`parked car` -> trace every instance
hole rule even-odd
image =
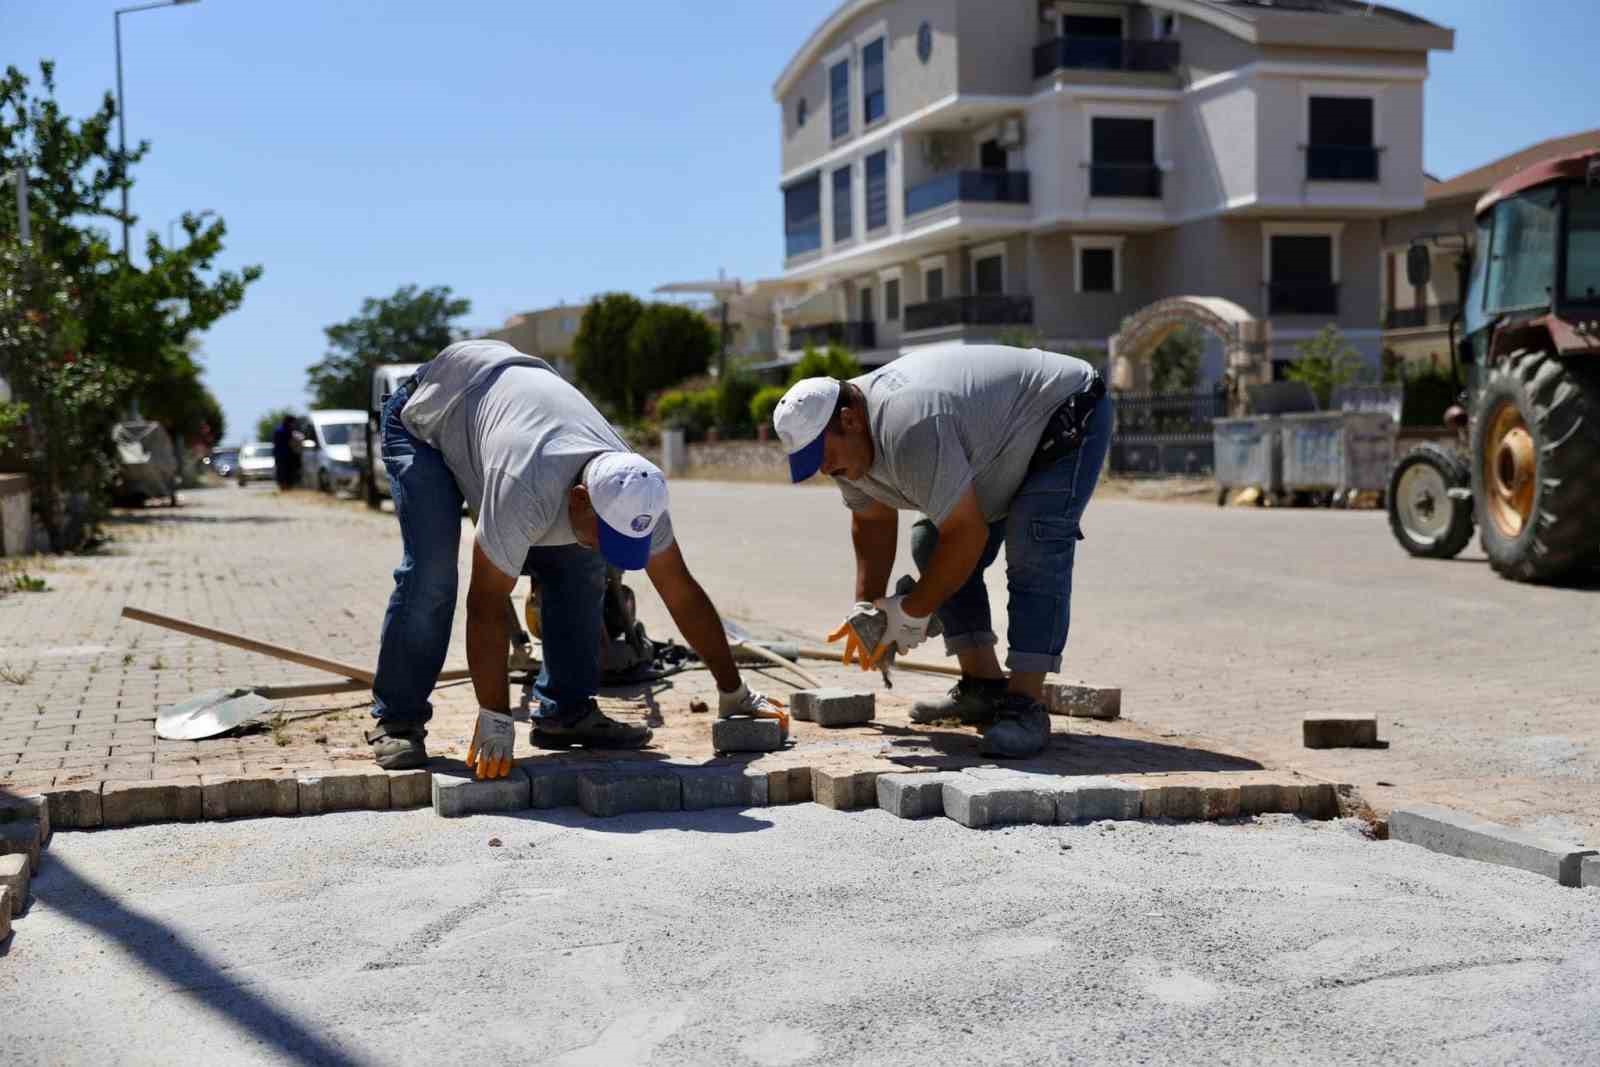
[[[314,410],[309,413],[304,469],[313,486],[323,492],[349,491],[354,492],[360,488],[366,451],[365,427],[368,413],[358,410]]]
[[[242,487],[253,481],[275,481],[275,467],[272,443],[255,442],[243,445],[240,449],[236,470],[237,483]]]
[[[159,423],[144,421],[128,421],[114,425],[113,432],[118,464],[112,488],[113,501],[124,504],[141,505],[149,498],[166,498],[176,507],[180,476],[179,460],[170,437]]]
[[[396,390],[421,364],[403,364],[383,365],[374,369],[366,422],[366,461],[364,483],[366,503],[373,509],[379,508],[383,499],[391,496],[387,472],[383,462],[380,421],[384,399]]]
[[[224,480],[231,478],[234,474],[238,465],[240,449],[236,448],[221,448],[212,450],[204,460],[204,464],[213,475]]]

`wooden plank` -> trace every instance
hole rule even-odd
[[[346,682],[316,683],[292,685],[255,687],[254,692],[270,700],[361,692],[371,689],[370,683],[350,681]],[[470,671],[463,669],[442,671],[438,679],[439,684],[470,678]]]
[[[369,686],[373,683],[373,674],[368,670],[291,648],[276,645],[197,624],[183,619],[159,614],[130,606],[125,606],[120,614],[126,618],[162,627],[249,651],[335,674]]]
[[[894,669],[959,677],[962,673],[959,667],[901,659],[897,658]],[[842,663],[842,653],[824,649],[802,648],[798,650],[800,657]]]

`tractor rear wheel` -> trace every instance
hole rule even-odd
[[[1600,546],[1600,496],[1594,491],[1600,482],[1600,375],[1591,369],[1565,363],[1548,352],[1519,350],[1490,368],[1475,404],[1470,450],[1475,513],[1483,546],[1493,568],[1505,577],[1520,581],[1552,581],[1591,557]]]
[[[1396,539],[1411,556],[1449,560],[1459,554],[1471,540],[1474,527],[1471,501],[1466,497],[1471,481],[1469,465],[1459,452],[1434,444],[1424,444],[1412,450],[1397,463],[1391,475],[1387,496],[1389,523]]]

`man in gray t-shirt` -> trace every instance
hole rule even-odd
[[[835,479],[850,511],[857,564],[856,601],[881,608],[890,627],[878,648],[864,648],[848,625],[832,638],[846,637],[846,662],[860,657],[866,669],[894,647],[904,653],[920,643],[935,612],[943,626],[947,651],[961,661],[962,679],[946,699],[917,704],[912,718],[923,723],[951,717],[985,725],[982,751],[997,756],[1029,756],[1049,744],[1049,721],[1040,701],[1044,675],[1059,669],[1068,631],[1072,570],[1082,515],[1109,449],[1111,406],[1093,366],[1072,356],[1000,346],[942,345],[919,350],[848,382],[816,377],[792,386],[773,414],[797,483],[821,470]],[[1007,555],[1010,678],[998,663],[983,574],[1004,545]],[[920,578],[908,592],[886,597],[897,541],[897,513],[903,509],[922,513],[911,538]]]
[[[501,777],[510,770],[513,745],[507,672],[508,598],[520,574],[539,581],[543,653],[532,741],[539,747],[639,748],[650,741],[651,731],[604,717],[593,700],[598,689],[606,565],[646,572],[690,645],[700,654],[718,681],[721,713],[782,718],[777,705],[743,685],[716,609],[686,567],[667,514],[667,487],[659,469],[634,453],[586,398],[544,362],[497,341],[467,341],[448,346],[389,398],[383,412],[383,453],[405,549],[382,630],[372,712],[379,725],[368,737],[379,765],[395,770],[425,763],[424,726],[431,714],[430,696],[447,652],[456,597],[458,544],[463,501],[477,520],[467,607],[467,657],[481,713],[467,760],[480,777]]]

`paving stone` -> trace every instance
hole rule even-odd
[[[887,772],[879,770],[866,770],[844,771],[834,769],[812,768],[811,783],[812,800],[820,805],[837,810],[856,810],[872,808],[877,805],[876,778]]]
[[[1298,784],[1279,784],[1277,788],[1278,798],[1276,811],[1292,814],[1299,812],[1301,807],[1301,797],[1302,787]]]
[[[680,811],[683,806],[683,787],[679,776],[670,770],[642,766],[636,769],[587,772],[580,774],[578,781],[578,806],[588,814],[599,817],[611,817],[634,812]]]
[[[1332,783],[1306,783],[1299,786],[1299,813],[1313,819],[1332,819],[1338,817],[1338,806],[1337,795]]]
[[[530,806],[530,784],[528,776],[521,766],[514,766],[507,778],[479,781],[467,775],[438,772],[432,774],[432,805],[437,815],[444,817],[459,817],[474,813],[525,810]]]
[[[1063,683],[1049,683],[1044,686],[1044,704],[1049,712],[1056,715],[1104,720],[1114,720],[1121,717],[1122,689]]]
[[[1202,787],[1199,818],[1207,820],[1229,819],[1239,817],[1241,810],[1241,799],[1240,788],[1235,785],[1217,785]]]
[[[683,810],[701,810],[723,807],[767,807],[768,781],[766,773],[747,771],[743,766],[711,766],[707,767],[684,767],[676,770],[681,783]]]
[[[48,848],[52,834],[48,800],[42,794],[16,795],[0,794],[0,822],[29,821],[36,822],[40,825],[41,837],[41,846]]]
[[[1431,851],[1487,863],[1513,867],[1535,872],[1557,880],[1562,885],[1575,887],[1581,885],[1585,863],[1600,856],[1600,852],[1487,821],[1465,812],[1434,805],[1418,805],[1392,811],[1389,818],[1389,840],[1418,845]]]
[[[1015,777],[987,778],[964,774],[944,784],[942,798],[945,815],[964,826],[974,828],[1019,824],[1055,824],[1058,816],[1058,799],[1068,780],[1057,776],[1018,773]]]
[[[1240,802],[1239,809],[1241,816],[1251,816],[1279,811],[1279,786],[1273,783],[1264,784],[1244,784],[1239,787]]]
[[[748,718],[717,719],[712,728],[712,742],[714,751],[727,753],[750,752],[767,752],[779,750],[784,744],[781,725],[777,720]]]
[[[431,801],[431,773],[423,768],[409,770],[385,772],[389,788],[389,807],[396,810],[420,808],[429,806]]]
[[[578,806],[578,778],[584,766],[568,762],[548,759],[533,759],[520,764],[530,780],[531,807],[540,810]]]
[[[1165,811],[1166,785],[1144,785],[1141,794],[1141,817],[1146,820],[1165,818]]]
[[[357,769],[324,771],[298,777],[299,813],[305,815],[357,810],[388,810],[390,806],[390,788],[386,772],[378,768],[368,769]]]
[[[84,786],[55,787],[44,792],[48,804],[52,828],[71,829],[88,829],[103,826],[101,788],[98,784]]]
[[[812,767],[793,767],[768,772],[768,806],[775,806],[811,802],[813,798],[812,779]]]
[[[1164,788],[1163,807],[1163,817],[1170,819],[1198,819],[1202,817],[1204,801],[1203,790],[1199,787],[1191,786],[1169,785]]]
[[[12,890],[8,887],[0,887],[0,944],[4,943],[11,934],[11,927],[14,905],[12,901]]]
[[[858,691],[841,688],[824,688],[812,690],[799,690],[791,696],[791,707],[795,718],[827,727],[859,725],[873,720],[875,716],[875,695],[871,692]]]
[[[877,806],[900,818],[917,819],[943,815],[943,787],[946,782],[959,776],[959,772],[946,772],[920,773],[887,773],[879,775],[876,780]]]
[[[202,817],[208,820],[249,817],[292,816],[300,812],[299,785],[294,778],[286,776],[201,775]]]
[[[1143,791],[1140,787],[1104,777],[1068,777],[1058,797],[1057,821],[1063,823],[1108,819],[1121,820],[1142,818]]]
[[[0,886],[10,891],[10,908],[6,909],[8,915],[19,915],[25,909],[30,898],[30,888],[32,868],[28,857],[23,854],[0,855]]]
[[[116,827],[152,822],[175,821],[197,821],[202,815],[202,791],[198,776],[185,779],[172,779],[157,781],[136,781],[116,780],[106,781],[101,788],[101,816],[104,827]]]
[[[1378,743],[1376,714],[1370,715],[1307,715],[1302,720],[1303,746],[1313,749],[1376,747]]]
[[[1580,879],[1583,887],[1600,889],[1600,856],[1585,858],[1582,863]]]
[[[0,823],[0,856],[18,855],[26,859],[31,873],[37,873],[40,865],[41,838],[39,824],[32,822]]]

